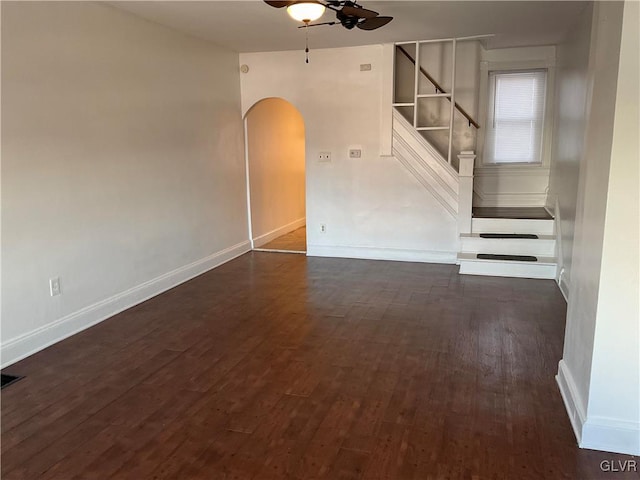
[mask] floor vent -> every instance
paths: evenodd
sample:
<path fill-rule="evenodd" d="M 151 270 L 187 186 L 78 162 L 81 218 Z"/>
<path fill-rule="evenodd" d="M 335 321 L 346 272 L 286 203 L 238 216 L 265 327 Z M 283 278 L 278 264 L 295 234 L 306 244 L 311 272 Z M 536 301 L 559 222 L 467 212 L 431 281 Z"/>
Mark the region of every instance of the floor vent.
<path fill-rule="evenodd" d="M 492 254 L 477 254 L 477 259 L 488 260 L 493 260 L 514 261 L 537 262 L 538 258 L 534 256 L 520 255 L 514 255 Z"/>
<path fill-rule="evenodd" d="M 538 235 L 534 234 L 516 234 L 494 233 L 481 233 L 478 235 L 482 238 L 493 239 L 539 239 Z"/>
<path fill-rule="evenodd" d="M 25 377 L 21 376 L 18 376 L 3 374 L 1 374 L 1 386 L 0 388 L 3 389 L 8 386 L 18 381 L 23 378 Z"/>

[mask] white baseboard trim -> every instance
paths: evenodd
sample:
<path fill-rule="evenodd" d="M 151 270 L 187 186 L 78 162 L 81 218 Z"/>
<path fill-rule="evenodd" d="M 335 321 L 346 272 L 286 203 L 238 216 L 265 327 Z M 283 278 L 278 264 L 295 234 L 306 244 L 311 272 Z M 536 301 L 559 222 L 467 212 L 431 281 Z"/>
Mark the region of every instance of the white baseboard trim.
<path fill-rule="evenodd" d="M 253 238 L 253 248 L 258 248 L 275 239 L 281 236 L 291 232 L 297 229 L 306 225 L 306 216 L 301 218 L 283 226 L 277 228 L 271 231 L 257 237 Z"/>
<path fill-rule="evenodd" d="M 253 251 L 258 252 L 276 253 L 295 254 L 302 254 L 306 255 L 306 251 L 294 250 L 275 249 L 261 248 L 254 248 Z"/>
<path fill-rule="evenodd" d="M 557 281 L 560 290 L 566 302 L 568 303 L 569 294 L 570 288 L 570 286 L 565 276 L 561 275 Z"/>
<path fill-rule="evenodd" d="M 43 349 L 107 319 L 121 312 L 147 300 L 235 258 L 251 250 L 249 241 L 244 241 L 199 260 L 174 270 L 89 306 L 65 316 L 53 322 L 6 342 L 1 345 L 1 368 L 4 368 Z"/>
<path fill-rule="evenodd" d="M 580 446 L 582 437 L 583 426 L 586 420 L 586 413 L 584 403 L 579 395 L 573 378 L 564 360 L 560 360 L 559 364 L 558 373 L 556 376 L 556 381 L 559 387 L 560 392 L 578 443 Z"/>
<path fill-rule="evenodd" d="M 568 304 L 569 292 L 569 283 L 564 266 L 563 243 L 563 238 L 561 224 L 561 213 L 559 203 L 556 197 L 555 206 L 553 213 L 546 205 L 545 208 L 554 218 L 554 230 L 556 238 L 556 257 L 558 265 L 556 281 L 565 300 Z"/>
<path fill-rule="evenodd" d="M 384 248 L 361 246 L 337 246 L 307 245 L 307 256 L 326 257 L 397 261 L 429 263 L 455 264 L 457 260 L 457 252 L 416 250 L 408 249 Z"/>
<path fill-rule="evenodd" d="M 589 417 L 583 426 L 582 433 L 582 438 L 579 446 L 582 448 L 639 456 L 640 454 L 640 423 L 636 422 L 623 421 L 616 419 L 600 417 Z"/>

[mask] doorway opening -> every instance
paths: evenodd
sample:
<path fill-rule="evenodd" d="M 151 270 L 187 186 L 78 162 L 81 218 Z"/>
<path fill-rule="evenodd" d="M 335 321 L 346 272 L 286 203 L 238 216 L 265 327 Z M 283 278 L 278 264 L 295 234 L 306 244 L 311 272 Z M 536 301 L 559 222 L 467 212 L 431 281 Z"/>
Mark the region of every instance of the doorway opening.
<path fill-rule="evenodd" d="M 306 253 L 305 125 L 302 115 L 292 104 L 280 98 L 266 98 L 256 103 L 245 115 L 245 152 L 246 160 L 249 230 L 253 250 L 262 251 L 293 253 Z"/>

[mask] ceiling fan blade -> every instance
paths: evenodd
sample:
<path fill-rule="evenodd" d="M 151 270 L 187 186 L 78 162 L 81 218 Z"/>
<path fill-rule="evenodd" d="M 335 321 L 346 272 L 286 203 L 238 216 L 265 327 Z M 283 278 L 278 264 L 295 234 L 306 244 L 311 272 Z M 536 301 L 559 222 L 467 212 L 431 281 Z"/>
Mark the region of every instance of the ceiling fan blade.
<path fill-rule="evenodd" d="M 393 17 L 385 16 L 377 16 L 379 17 L 370 18 L 358 23 L 357 26 L 360 29 L 369 31 L 377 29 L 387 24 L 393 20 Z"/>
<path fill-rule="evenodd" d="M 354 17 L 369 19 L 378 16 L 377 12 L 360 7 L 348 6 L 344 6 L 341 10 L 342 13 L 349 16 L 356 16 Z"/>
<path fill-rule="evenodd" d="M 291 1 L 268 0 L 264 0 L 267 4 L 273 7 L 277 8 L 281 8 L 289 6 L 291 4 L 295 2 Z"/>

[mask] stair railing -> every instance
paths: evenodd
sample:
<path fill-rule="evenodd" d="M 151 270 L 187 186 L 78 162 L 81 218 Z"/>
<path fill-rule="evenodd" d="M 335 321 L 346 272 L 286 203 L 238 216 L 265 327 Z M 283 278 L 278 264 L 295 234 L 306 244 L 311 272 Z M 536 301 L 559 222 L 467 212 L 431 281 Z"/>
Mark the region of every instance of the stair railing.
<path fill-rule="evenodd" d="M 468 120 L 469 124 L 479 130 L 480 124 L 472 118 L 470 114 L 455 101 L 456 50 L 457 38 L 440 40 L 408 42 L 399 42 L 395 44 L 397 50 L 404 56 L 414 65 L 415 73 L 413 103 L 394 103 L 393 107 L 413 107 L 413 126 L 417 131 L 423 131 L 448 130 L 449 136 L 447 160 L 449 164 L 452 164 L 453 129 L 456 109 Z M 407 52 L 403 46 L 410 44 L 415 45 L 415 50 L 416 58 L 420 59 L 420 45 L 423 43 L 442 43 L 445 42 L 452 42 L 451 93 L 447 93 L 443 87 L 439 84 L 435 78 L 431 75 Z M 449 126 L 418 126 L 418 102 L 420 98 L 428 98 L 430 97 L 438 97 L 445 98 L 449 101 L 451 106 L 449 122 Z M 424 76 L 436 89 L 436 94 L 425 94 L 419 92 L 419 88 L 420 75 Z M 468 37 L 463 40 L 473 39 L 476 37 Z"/>
<path fill-rule="evenodd" d="M 445 90 L 424 68 L 420 66 L 419 69 L 420 73 L 431 82 L 434 86 L 437 93 L 448 94 Z M 469 121 L 469 126 L 472 126 L 479 130 L 480 126 L 477 121 L 473 119 L 469 113 L 456 102 L 454 102 L 455 108 Z M 414 65 L 417 64 L 415 60 L 401 45 L 397 45 L 398 50 Z M 452 97 L 445 97 L 447 100 L 452 101 Z"/>

